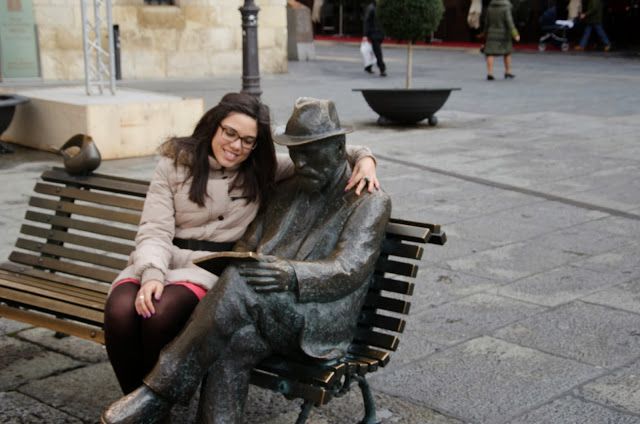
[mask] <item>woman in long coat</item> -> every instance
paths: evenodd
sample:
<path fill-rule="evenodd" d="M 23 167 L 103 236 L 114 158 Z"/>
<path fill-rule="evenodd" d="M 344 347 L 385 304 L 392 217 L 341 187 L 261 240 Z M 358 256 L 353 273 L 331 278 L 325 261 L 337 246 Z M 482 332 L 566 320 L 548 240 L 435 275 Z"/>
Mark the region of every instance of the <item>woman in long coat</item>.
<path fill-rule="evenodd" d="M 494 80 L 493 72 L 494 56 L 504 56 L 505 79 L 515 78 L 511 71 L 512 62 L 511 60 L 512 44 L 512 39 L 519 42 L 520 36 L 513 22 L 511 10 L 511 3 L 507 0 L 491 0 L 485 18 L 485 27 L 486 40 L 484 48 L 484 53 L 486 57 L 487 71 L 487 80 Z"/>

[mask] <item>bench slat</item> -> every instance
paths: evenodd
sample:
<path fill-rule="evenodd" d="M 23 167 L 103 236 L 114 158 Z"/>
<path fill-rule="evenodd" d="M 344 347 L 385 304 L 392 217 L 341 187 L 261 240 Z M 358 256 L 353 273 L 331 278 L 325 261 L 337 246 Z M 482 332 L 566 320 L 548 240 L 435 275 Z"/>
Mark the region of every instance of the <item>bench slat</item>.
<path fill-rule="evenodd" d="M 34 190 L 37 193 L 84 201 L 101 205 L 116 207 L 138 211 L 142 211 L 144 201 L 138 198 L 126 197 L 81 189 L 70 187 L 63 187 L 55 185 L 41 183 L 37 183 Z"/>
<path fill-rule="evenodd" d="M 66 173 L 65 169 L 58 168 L 46 171 L 42 174 L 43 181 L 62 183 L 73 185 L 80 185 L 88 188 L 109 191 L 109 192 L 133 195 L 141 197 L 145 197 L 148 189 L 148 182 L 137 180 L 98 174 L 94 174 L 87 176 L 72 176 Z"/>
<path fill-rule="evenodd" d="M 395 274 L 409 277 L 414 278 L 417 274 L 418 266 L 413 264 L 389 259 L 381 255 L 376 262 L 376 270 L 382 273 L 391 273 Z"/>
<path fill-rule="evenodd" d="M 390 360 L 390 353 L 386 351 L 379 350 L 363 345 L 353 343 L 348 350 L 349 353 L 361 356 L 365 356 L 377 360 L 380 365 L 384 367 Z"/>
<path fill-rule="evenodd" d="M 53 226 L 84 231 L 95 234 L 110 236 L 116 238 L 133 241 L 136 235 L 136 231 L 95 222 L 84 221 L 79 219 L 52 215 L 31 211 L 27 211 L 25 218 L 30 221 L 48 224 Z"/>
<path fill-rule="evenodd" d="M 375 314 L 372 310 L 368 310 L 361 313 L 362 317 L 359 319 L 358 323 L 363 326 L 368 327 L 375 327 L 399 333 L 403 333 L 406 323 L 403 319 L 402 319 L 385 315 Z"/>
<path fill-rule="evenodd" d="M 62 320 L 54 316 L 37 311 L 20 309 L 0 304 L 0 316 L 13 320 L 24 322 L 38 327 L 42 327 L 66 334 L 71 335 L 102 344 L 105 344 L 104 333 L 99 327 L 75 321 Z"/>
<path fill-rule="evenodd" d="M 67 303 L 82 306 L 93 309 L 102 310 L 104 309 L 104 301 L 100 302 L 95 300 L 78 297 L 62 291 L 53 289 L 50 289 L 51 285 L 48 287 L 42 287 L 41 285 L 20 283 L 3 279 L 0 279 L 0 286 L 17 291 L 28 293 L 51 299 L 63 301 Z"/>
<path fill-rule="evenodd" d="M 391 335 L 382 333 L 370 330 L 358 329 L 355 336 L 354 340 L 373 346 L 383 348 L 388 350 L 395 351 L 399 343 L 398 337 Z"/>
<path fill-rule="evenodd" d="M 14 251 L 10 255 L 9 259 L 15 262 L 36 267 L 40 267 L 73 275 L 101 281 L 106 283 L 111 282 L 117 277 L 118 273 L 108 271 L 62 261 L 51 258 L 35 256 Z"/>
<path fill-rule="evenodd" d="M 295 378 L 300 379 L 304 382 L 320 385 L 329 388 L 344 374 L 344 364 L 336 364 L 336 367 L 323 368 L 316 366 L 303 364 L 293 361 L 286 361 L 278 357 L 271 357 L 262 361 L 256 368 L 271 373 L 280 375 L 287 378 Z"/>
<path fill-rule="evenodd" d="M 98 265 L 119 271 L 123 269 L 128 265 L 126 260 L 105 256 L 107 255 L 87 252 L 68 248 L 50 243 L 44 243 L 18 238 L 15 246 L 19 248 L 45 254 L 53 255 L 60 258 L 66 258 L 85 262 L 91 264 Z"/>
<path fill-rule="evenodd" d="M 20 232 L 25 235 L 44 238 L 44 239 L 73 244 L 101 250 L 105 252 L 120 254 L 127 257 L 134 249 L 133 245 L 119 243 L 103 239 L 87 237 L 71 233 L 64 231 L 52 230 L 34 226 L 23 224 Z"/>
<path fill-rule="evenodd" d="M 103 315 L 102 311 L 96 311 L 96 310 L 71 304 L 57 300 L 43 297 L 10 289 L 4 287 L 0 287 L 0 298 L 7 299 L 28 307 L 43 309 L 48 312 L 59 314 L 83 321 L 95 324 L 102 325 L 103 321 Z"/>
<path fill-rule="evenodd" d="M 80 205 L 67 201 L 58 201 L 36 197 L 31 197 L 29 201 L 30 206 L 71 214 L 75 214 L 112 221 L 128 224 L 139 225 L 140 215 L 135 213 L 112 210 L 91 206 Z"/>
<path fill-rule="evenodd" d="M 66 285 L 72 288 L 80 288 L 89 291 L 94 291 L 97 293 L 107 294 L 110 288 L 110 284 L 106 284 L 101 282 L 90 282 L 52 273 L 13 263 L 6 262 L 1 264 L 0 265 L 1 275 L 6 277 L 6 272 L 12 273 L 14 275 L 29 279 L 41 279 L 47 281 L 52 281 Z"/>
<path fill-rule="evenodd" d="M 281 393 L 287 397 L 292 398 L 299 397 L 313 402 L 315 406 L 321 406 L 326 404 L 330 401 L 332 397 L 328 391 L 324 388 L 305 384 L 301 384 L 287 379 L 283 381 L 281 377 L 260 370 L 252 370 L 250 380 L 251 384 L 276 392 Z"/>
<path fill-rule="evenodd" d="M 409 244 L 401 242 L 397 240 L 386 238 L 383 243 L 382 254 L 403 257 L 405 258 L 418 260 L 422 258 L 423 253 L 424 249 L 421 247 L 414 244 Z"/>
<path fill-rule="evenodd" d="M 410 241 L 414 242 L 425 243 L 429 238 L 431 231 L 429 228 L 420 226 L 415 226 L 403 223 L 404 222 L 390 220 L 386 228 L 386 233 L 388 237 Z"/>
<path fill-rule="evenodd" d="M 375 291 L 385 290 L 391 292 L 402 294 L 410 296 L 413 295 L 415 284 L 409 282 L 392 279 L 383 277 L 379 275 L 374 275 L 373 282 L 372 280 L 371 288 Z"/>
<path fill-rule="evenodd" d="M 398 299 L 386 297 L 375 293 L 370 291 L 367 295 L 365 299 L 365 306 L 372 308 L 376 308 L 384 310 L 401 314 L 408 315 L 411 306 L 410 302 Z"/>
<path fill-rule="evenodd" d="M 53 292 L 58 292 L 67 295 L 72 295 L 77 298 L 84 299 L 102 304 L 104 304 L 106 298 L 106 294 L 93 288 L 83 288 L 70 285 L 64 282 L 58 282 L 48 279 L 36 278 L 22 274 L 17 274 L 4 272 L 0 272 L 0 285 L 2 281 L 8 281 L 31 286 Z"/>
<path fill-rule="evenodd" d="M 370 372 L 375 372 L 379 367 L 378 361 L 374 359 L 364 356 L 354 355 L 350 355 L 347 357 L 347 361 L 354 363 L 358 365 L 358 374 L 363 376 Z"/>

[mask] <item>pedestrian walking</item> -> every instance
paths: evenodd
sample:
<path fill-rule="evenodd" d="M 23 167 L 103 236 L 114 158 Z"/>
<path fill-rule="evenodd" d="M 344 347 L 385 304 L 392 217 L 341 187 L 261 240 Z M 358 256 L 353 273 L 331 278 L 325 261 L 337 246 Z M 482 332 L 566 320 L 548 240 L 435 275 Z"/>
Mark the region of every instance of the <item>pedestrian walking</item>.
<path fill-rule="evenodd" d="M 377 66 L 379 69 L 381 78 L 387 76 L 386 71 L 386 66 L 383 59 L 382 47 L 381 47 L 384 37 L 384 31 L 376 15 L 376 0 L 372 0 L 365 9 L 363 34 L 364 34 L 363 41 L 369 41 L 373 49 L 376 59 Z M 372 65 L 369 65 L 364 68 L 366 72 L 373 74 Z"/>
<path fill-rule="evenodd" d="M 512 66 L 511 54 L 512 52 L 512 38 L 516 41 L 520 41 L 520 36 L 513 22 L 510 0 L 491 0 L 485 18 L 485 40 L 484 53 L 486 57 L 487 75 L 487 80 L 494 80 L 493 72 L 494 56 L 503 56 L 505 73 L 504 74 L 505 79 L 511 79 L 515 77 L 511 70 Z"/>
<path fill-rule="evenodd" d="M 602 26 L 603 12 L 603 8 L 601 0 L 588 0 L 587 3 L 586 11 L 580 14 L 580 19 L 585 22 L 585 26 L 583 35 L 578 46 L 575 49 L 581 51 L 585 49 L 594 28 L 604 46 L 604 51 L 609 51 L 611 47 L 610 42 Z"/>

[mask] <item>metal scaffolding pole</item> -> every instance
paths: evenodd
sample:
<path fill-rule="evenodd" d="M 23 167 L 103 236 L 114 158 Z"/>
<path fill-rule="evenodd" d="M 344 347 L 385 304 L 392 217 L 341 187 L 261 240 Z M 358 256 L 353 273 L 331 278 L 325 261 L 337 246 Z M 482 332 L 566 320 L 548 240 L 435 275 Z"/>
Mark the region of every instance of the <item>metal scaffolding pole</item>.
<path fill-rule="evenodd" d="M 93 8 L 93 13 L 90 12 L 89 0 L 81 0 L 81 6 L 83 26 L 83 38 L 85 85 L 87 95 L 103 94 L 106 86 L 114 96 L 116 91 L 115 80 L 115 66 L 111 0 L 91 0 Z M 102 39 L 102 30 L 106 30 L 107 35 L 106 40 Z M 107 45 L 103 47 L 105 40 Z"/>

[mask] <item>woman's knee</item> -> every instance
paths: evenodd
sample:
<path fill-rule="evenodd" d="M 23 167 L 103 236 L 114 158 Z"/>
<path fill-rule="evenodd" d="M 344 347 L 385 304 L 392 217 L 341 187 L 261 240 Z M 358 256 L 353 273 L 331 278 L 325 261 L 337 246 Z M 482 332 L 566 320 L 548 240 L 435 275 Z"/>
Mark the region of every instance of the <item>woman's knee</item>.
<path fill-rule="evenodd" d="M 182 286 L 176 286 L 168 285 L 165 289 L 160 300 L 154 302 L 155 313 L 151 317 L 144 319 L 143 324 L 145 331 L 160 332 L 175 331 L 176 327 L 182 327 L 187 320 L 198 303 L 198 299 L 196 295 L 188 289 Z"/>
<path fill-rule="evenodd" d="M 137 313 L 135 309 L 135 299 L 139 286 L 132 283 L 124 283 L 114 288 L 107 299 L 104 310 L 105 322 L 110 321 L 118 321 L 129 320 L 137 318 Z"/>

